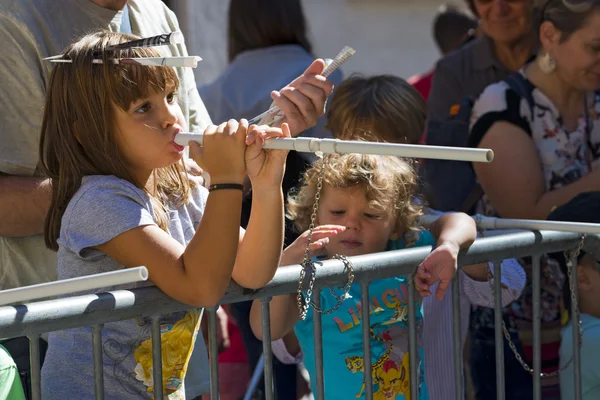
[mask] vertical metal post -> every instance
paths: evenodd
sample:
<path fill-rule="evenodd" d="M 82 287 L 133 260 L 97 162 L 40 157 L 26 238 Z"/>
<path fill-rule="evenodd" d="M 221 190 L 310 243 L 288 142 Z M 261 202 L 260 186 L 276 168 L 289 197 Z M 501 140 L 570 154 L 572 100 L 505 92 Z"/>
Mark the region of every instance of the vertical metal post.
<path fill-rule="evenodd" d="M 495 347 L 496 369 L 496 391 L 497 393 L 496 400 L 505 400 L 505 384 L 504 361 L 504 339 L 502 325 L 503 318 L 502 309 L 502 297 L 501 274 L 501 262 L 494 262 L 494 311 L 495 323 L 494 327 L 495 331 Z"/>
<path fill-rule="evenodd" d="M 36 333 L 29 336 L 30 352 L 31 385 L 32 393 L 32 400 L 41 400 L 41 376 L 40 353 L 39 343 L 40 339 L 40 334 Z"/>
<path fill-rule="evenodd" d="M 542 400 L 541 385 L 541 303 L 541 284 L 540 255 L 534 255 L 532 258 L 532 284 L 533 328 L 533 396 L 534 400 Z"/>
<path fill-rule="evenodd" d="M 164 393 L 163 388 L 162 363 L 161 334 L 161 322 L 160 324 L 161 316 L 159 315 L 155 315 L 151 317 L 152 354 L 153 366 L 154 398 L 163 398 Z"/>
<path fill-rule="evenodd" d="M 581 363 L 580 344 L 579 340 L 580 336 L 580 326 L 581 322 L 578 317 L 579 313 L 575 303 L 571 300 L 571 313 L 573 344 L 573 357 L 572 364 L 573 362 L 574 395 L 574 400 L 581 400 L 582 396 L 581 375 Z M 574 256 L 572 270 L 572 282 L 573 291 L 572 296 L 578 296 L 578 270 L 577 272 L 578 262 L 577 257 Z"/>
<path fill-rule="evenodd" d="M 365 395 L 367 400 L 371 400 L 373 396 L 372 359 L 371 350 L 370 323 L 370 312 L 369 289 L 369 282 L 363 282 L 361 285 L 361 296 L 362 318 L 361 325 L 362 323 L 363 353 L 364 374 L 365 388 Z"/>
<path fill-rule="evenodd" d="M 217 325 L 216 308 L 211 308 L 207 310 L 208 320 L 209 352 L 210 388 L 211 400 L 219 400 L 219 382 L 218 359 L 218 344 Z"/>
<path fill-rule="evenodd" d="M 463 391 L 463 374 L 462 351 L 463 348 L 462 343 L 461 320 L 460 305 L 460 289 L 459 274 L 457 273 L 453 279 L 452 284 L 452 307 L 453 329 L 453 342 L 454 364 L 455 396 L 455 400 L 464 400 Z"/>
<path fill-rule="evenodd" d="M 262 337 L 264 360 L 264 372 L 265 394 L 266 400 L 274 400 L 273 370 L 273 366 L 271 342 L 270 313 L 270 302 L 271 298 L 269 297 L 261 299 L 262 323 Z"/>
<path fill-rule="evenodd" d="M 323 378 L 324 370 L 323 354 L 322 331 L 322 324 L 321 313 L 317 312 L 312 312 L 314 326 L 313 329 L 315 352 L 315 360 L 316 382 L 316 400 L 325 400 L 324 389 L 324 376 Z M 321 288 L 315 288 L 314 290 L 313 301 L 316 306 L 320 308 L 320 302 Z"/>
<path fill-rule="evenodd" d="M 102 343 L 102 332 L 103 324 L 92 326 L 92 337 L 93 353 L 94 375 L 95 399 L 98 400 L 103 400 L 104 398 L 103 364 Z"/>
<path fill-rule="evenodd" d="M 417 360 L 419 356 L 417 348 L 416 310 L 416 297 L 414 281 L 414 274 L 412 274 L 407 277 L 408 281 L 408 314 L 409 336 L 409 354 L 410 376 L 410 388 L 411 398 L 418 399 L 419 397 L 419 380 L 418 365 Z"/>

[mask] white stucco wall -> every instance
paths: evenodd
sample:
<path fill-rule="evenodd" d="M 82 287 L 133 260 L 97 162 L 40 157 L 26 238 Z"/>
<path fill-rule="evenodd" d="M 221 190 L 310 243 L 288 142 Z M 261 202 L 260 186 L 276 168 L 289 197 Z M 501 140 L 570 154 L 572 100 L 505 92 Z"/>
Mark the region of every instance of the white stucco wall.
<path fill-rule="evenodd" d="M 303 0 L 305 12 L 308 21 L 315 54 L 320 57 L 332 57 L 346 44 L 356 49 L 357 53 L 343 68 L 346 73 L 357 72 L 369 74 L 391 73 L 406 78 L 416 73 L 423 72 L 430 68 L 438 56 L 431 34 L 431 22 L 437 7 L 444 1 L 436 0 Z M 172 7 L 177 14 L 186 37 L 189 53 L 204 58 L 195 71 L 198 84 L 207 83 L 214 79 L 226 65 L 226 16 L 228 5 L 228 0 L 173 0 Z"/>

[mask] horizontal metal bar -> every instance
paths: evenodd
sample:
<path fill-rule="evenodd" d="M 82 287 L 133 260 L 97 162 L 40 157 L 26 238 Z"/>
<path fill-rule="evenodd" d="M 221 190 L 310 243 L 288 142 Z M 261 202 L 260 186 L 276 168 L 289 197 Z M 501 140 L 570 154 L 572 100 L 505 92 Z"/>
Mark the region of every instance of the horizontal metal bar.
<path fill-rule="evenodd" d="M 483 216 L 481 215 L 476 215 L 471 217 L 476 221 L 478 229 L 485 230 L 545 230 L 591 234 L 600 234 L 600 224 L 594 223 L 571 222 L 538 220 L 516 219 L 509 219 Z M 440 217 L 436 215 L 424 215 L 420 220 L 425 226 L 429 225 Z"/>
<path fill-rule="evenodd" d="M 57 296 L 71 295 L 81 292 L 100 289 L 112 286 L 128 284 L 148 280 L 148 272 L 146 267 L 139 267 L 129 269 L 113 271 L 44 283 L 6 290 L 0 290 L 0 305 L 12 304 L 28 302 L 35 300 Z"/>
<path fill-rule="evenodd" d="M 156 287 L 146 287 L 138 289 L 116 291 L 105 293 L 79 296 L 38 302 L 15 306 L 0 307 L 0 337 L 7 338 L 66 329 L 82 326 L 90 326 L 100 323 L 107 323 L 144 316 L 149 316 L 185 310 L 193 308 L 167 296 Z M 460 265 L 466 265 L 493 260 L 526 256 L 536 253 L 547 253 L 575 247 L 579 244 L 580 235 L 575 233 L 543 231 L 539 232 L 525 232 L 479 239 L 465 252 L 461 252 L 459 260 Z M 353 266 L 356 282 L 374 280 L 392 276 L 411 274 L 416 266 L 431 252 L 431 246 L 352 257 Z M 297 290 L 297 282 L 301 267 L 297 265 L 278 269 L 274 279 L 263 288 L 258 290 L 248 290 L 234 284 L 230 285 L 221 303 L 222 304 L 292 293 Z M 316 283 L 321 287 L 344 284 L 346 280 L 343 263 L 338 260 L 326 260 L 317 269 Z"/>

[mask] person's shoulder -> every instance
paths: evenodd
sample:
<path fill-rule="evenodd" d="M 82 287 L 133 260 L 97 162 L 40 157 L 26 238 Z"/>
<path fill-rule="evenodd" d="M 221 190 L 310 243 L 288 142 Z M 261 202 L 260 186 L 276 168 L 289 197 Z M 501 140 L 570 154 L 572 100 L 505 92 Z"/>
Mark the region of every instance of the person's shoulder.
<path fill-rule="evenodd" d="M 0 16 L 8 18 L 15 20 L 22 20 L 26 17 L 28 12 L 32 12 L 36 7 L 34 2 L 30 0 L 17 1 L 11 0 L 0 0 Z"/>
<path fill-rule="evenodd" d="M 482 110 L 491 111 L 500 111 L 507 108 L 507 92 L 509 88 L 508 84 L 504 81 L 500 81 L 491 84 L 486 87 L 476 101 L 474 107 L 481 112 Z"/>
<path fill-rule="evenodd" d="M 44 10 L 42 6 L 30 0 L 19 1 L 7 0 L 0 0 L 0 32 L 13 32 L 16 30 L 23 31 L 27 31 L 32 23 L 31 19 L 35 15 L 40 14 L 44 15 Z"/>
<path fill-rule="evenodd" d="M 439 90 L 447 85 L 450 85 L 460 92 L 458 100 L 461 100 L 463 96 L 470 92 L 465 88 L 469 87 L 469 81 L 473 76 L 476 63 L 476 45 L 477 39 L 452 52 L 444 56 L 437 61 L 435 65 L 435 72 L 431 81 L 433 91 Z M 456 96 L 458 93 L 438 93 L 434 95 L 434 102 L 428 102 L 430 110 L 435 109 L 435 105 L 440 102 L 441 98 Z M 447 101 L 442 101 L 445 109 Z M 446 114 L 448 110 L 444 109 L 443 113 Z"/>
<path fill-rule="evenodd" d="M 55 2 L 51 1 L 31 0 L 21 0 L 17 1 L 11 0 L 0 0 L 0 25 L 5 25 L 11 23 L 23 29 L 37 29 L 42 25 L 50 23 L 52 14 L 57 12 Z M 69 3 L 66 7 L 71 7 Z M 65 1 L 61 0 L 61 3 Z"/>
<path fill-rule="evenodd" d="M 139 17 L 142 21 L 141 25 L 145 26 L 141 28 L 152 26 L 153 29 L 160 29 L 164 30 L 166 28 L 173 30 L 179 30 L 179 23 L 175 13 L 161 0 L 129 0 L 128 3 L 131 8 L 135 10 Z"/>
<path fill-rule="evenodd" d="M 84 177 L 79 188 L 73 196 L 65 212 L 65 216 L 72 214 L 77 214 L 77 210 L 85 211 L 91 208 L 104 208 L 108 207 L 114 209 L 120 208 L 123 200 L 129 202 L 133 201 L 141 207 L 151 210 L 151 203 L 149 198 L 145 192 L 126 180 L 110 175 L 94 175 Z"/>
<path fill-rule="evenodd" d="M 89 253 L 85 250 L 107 242 L 126 231 L 141 226 L 155 224 L 151 200 L 145 192 L 126 180 L 114 176 L 104 175 L 92 175 L 83 178 L 81 185 L 75 194 L 70 200 L 62 217 L 58 245 L 83 258 L 95 257 L 99 254 L 93 251 Z"/>
<path fill-rule="evenodd" d="M 151 11 L 152 13 L 170 15 L 175 15 L 173 11 L 161 0 L 127 0 L 130 7 L 132 6 L 137 8 L 141 11 Z"/>
<path fill-rule="evenodd" d="M 464 65 L 472 64 L 473 59 L 476 57 L 478 46 L 482 46 L 481 38 L 479 38 L 467 43 L 446 55 L 439 60 L 436 65 L 436 70 L 440 69 L 443 70 L 452 70 L 458 67 L 459 68 Z"/>
<path fill-rule="evenodd" d="M 428 230 L 423 229 L 421 230 L 413 231 L 405 233 L 401 238 L 394 240 L 389 241 L 387 250 L 399 250 L 409 248 L 427 246 L 435 244 L 435 240 L 431 234 Z"/>
<path fill-rule="evenodd" d="M 124 179 L 111 175 L 92 175 L 88 176 L 85 176 L 82 180 L 80 188 L 78 192 L 86 192 L 105 191 L 126 192 L 130 193 L 143 194 L 144 192 L 132 183 Z"/>

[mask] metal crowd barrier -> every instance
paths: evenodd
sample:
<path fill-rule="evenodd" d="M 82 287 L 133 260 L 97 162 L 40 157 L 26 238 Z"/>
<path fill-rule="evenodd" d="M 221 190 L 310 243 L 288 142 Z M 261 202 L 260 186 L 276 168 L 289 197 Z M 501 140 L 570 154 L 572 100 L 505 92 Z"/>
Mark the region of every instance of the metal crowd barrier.
<path fill-rule="evenodd" d="M 146 316 L 152 318 L 153 366 L 155 391 L 162 393 L 162 362 L 160 340 L 160 318 L 162 314 L 186 310 L 192 308 L 168 297 L 155 287 L 141 288 L 35 302 L 23 305 L 0 307 L 0 338 L 26 336 L 30 339 L 32 392 L 34 400 L 41 400 L 39 350 L 38 340 L 42 333 L 90 325 L 93 333 L 92 348 L 96 399 L 104 399 L 102 344 L 102 328 L 105 323 Z M 495 276 L 500 276 L 501 261 L 508 258 L 533 257 L 533 348 L 534 361 L 533 366 L 534 400 L 541 400 L 540 255 L 577 248 L 582 236 L 577 233 L 549 231 L 530 231 L 478 239 L 468 250 L 460 253 L 459 264 L 464 265 L 493 261 Z M 232 284 L 220 304 L 256 299 L 262 300 L 264 346 L 264 375 L 267 400 L 274 399 L 272 359 L 270 340 L 269 301 L 272 296 L 295 293 L 301 266 L 297 265 L 279 269 L 273 280 L 260 290 L 251 291 Z M 417 265 L 431 252 L 431 246 L 352 257 L 356 283 L 361 283 L 363 303 L 368 303 L 370 281 L 393 276 L 413 274 Z M 463 399 L 462 358 L 462 345 L 460 335 L 459 280 L 455 278 L 452 286 L 455 399 Z M 501 296 L 501 279 L 495 279 L 495 327 L 497 400 L 504 400 L 504 363 Z M 409 305 L 409 345 L 411 398 L 418 398 L 417 361 L 415 357 L 417 344 L 415 313 L 415 288 L 411 277 L 408 281 Z M 215 308 L 208 311 L 211 400 L 219 399 L 217 325 Z M 336 260 L 326 260 L 317 268 L 315 293 L 319 293 L 322 288 L 345 283 L 346 279 L 343 262 Z M 323 400 L 325 383 L 323 377 L 323 351 L 320 313 L 314 313 L 314 334 L 316 369 L 316 387 L 312 388 L 317 400 Z M 580 349 L 576 339 L 579 331 L 579 321 L 573 320 L 575 399 L 581 399 Z M 370 361 L 369 307 L 362 307 L 364 358 Z M 364 365 L 367 400 L 373 396 L 371 362 Z M 597 244 L 598 235 L 587 235 L 585 247 Z M 314 295 L 314 301 L 318 305 L 320 296 Z M 573 279 L 577 281 L 575 268 Z"/>

